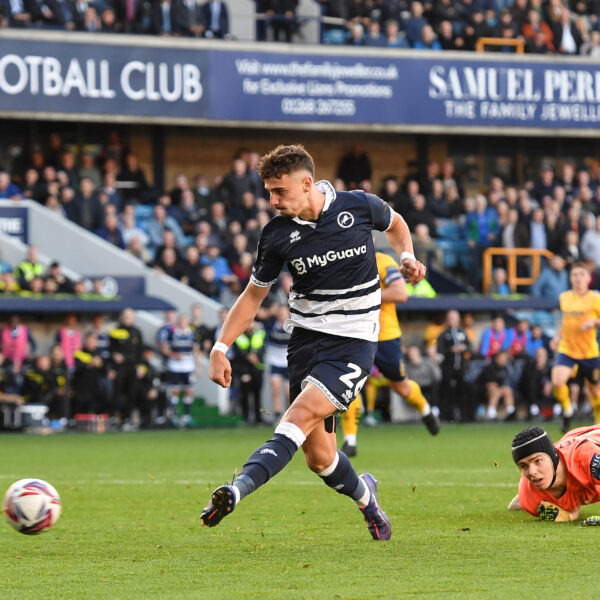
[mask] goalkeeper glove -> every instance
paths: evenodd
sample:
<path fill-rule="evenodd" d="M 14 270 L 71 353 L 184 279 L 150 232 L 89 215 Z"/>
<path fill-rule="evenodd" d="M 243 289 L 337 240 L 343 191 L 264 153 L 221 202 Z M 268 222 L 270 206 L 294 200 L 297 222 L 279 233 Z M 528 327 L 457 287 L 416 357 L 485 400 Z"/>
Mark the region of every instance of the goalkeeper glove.
<path fill-rule="evenodd" d="M 537 512 L 541 520 L 547 521 L 566 522 L 571 521 L 569 512 L 551 503 L 547 502 L 541 502 L 537 508 Z"/>
<path fill-rule="evenodd" d="M 597 516 L 591 516 L 584 520 L 580 522 L 580 526 L 600 526 L 600 516 L 595 515 Z"/>

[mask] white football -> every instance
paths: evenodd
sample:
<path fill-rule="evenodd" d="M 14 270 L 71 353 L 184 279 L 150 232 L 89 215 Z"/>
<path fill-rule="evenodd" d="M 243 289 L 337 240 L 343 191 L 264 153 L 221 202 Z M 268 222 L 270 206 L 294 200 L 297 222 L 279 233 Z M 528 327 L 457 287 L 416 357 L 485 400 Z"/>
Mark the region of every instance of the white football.
<path fill-rule="evenodd" d="M 38 534 L 52 527 L 60 517 L 61 511 L 61 501 L 56 489 L 50 484 L 40 479 L 27 478 L 17 481 L 11 485 L 4 496 L 3 507 L 4 514 L 11 526 L 21 533 L 29 535 Z"/>

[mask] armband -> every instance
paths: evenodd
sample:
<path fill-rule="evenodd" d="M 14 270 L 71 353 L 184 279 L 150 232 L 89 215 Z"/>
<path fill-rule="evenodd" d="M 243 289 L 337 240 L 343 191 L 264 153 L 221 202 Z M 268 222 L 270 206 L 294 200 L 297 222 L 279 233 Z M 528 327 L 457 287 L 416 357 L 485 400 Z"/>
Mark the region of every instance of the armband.
<path fill-rule="evenodd" d="M 215 342 L 211 350 L 211 354 L 214 351 L 222 352 L 224 354 L 228 351 L 229 347 L 225 343 L 221 342 Z"/>

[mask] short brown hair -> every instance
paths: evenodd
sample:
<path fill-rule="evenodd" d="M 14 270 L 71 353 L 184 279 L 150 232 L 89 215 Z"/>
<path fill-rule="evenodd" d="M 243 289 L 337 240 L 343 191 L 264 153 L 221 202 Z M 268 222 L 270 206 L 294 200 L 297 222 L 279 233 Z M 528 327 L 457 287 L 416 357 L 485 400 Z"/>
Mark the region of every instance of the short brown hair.
<path fill-rule="evenodd" d="M 585 262 L 581 261 L 577 261 L 572 264 L 571 269 L 572 270 L 576 268 L 580 268 L 583 269 L 589 273 L 591 273 L 591 270 L 589 266 Z"/>
<path fill-rule="evenodd" d="M 258 174 L 263 181 L 274 178 L 279 178 L 297 171 L 306 170 L 314 177 L 314 162 L 311 156 L 302 145 L 280 145 L 268 153 L 263 156 L 260 160 L 258 168 Z"/>

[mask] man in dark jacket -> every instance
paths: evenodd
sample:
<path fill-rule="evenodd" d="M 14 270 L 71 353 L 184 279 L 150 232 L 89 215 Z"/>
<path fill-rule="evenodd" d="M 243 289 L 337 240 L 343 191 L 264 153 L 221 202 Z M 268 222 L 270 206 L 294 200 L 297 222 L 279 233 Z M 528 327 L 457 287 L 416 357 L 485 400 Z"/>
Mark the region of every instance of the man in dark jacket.
<path fill-rule="evenodd" d="M 442 418 L 449 421 L 454 420 L 454 413 L 456 408 L 460 413 L 460 417 L 463 422 L 474 420 L 475 405 L 469 395 L 465 377 L 466 368 L 471 349 L 470 342 L 466 333 L 460 326 L 460 316 L 457 310 L 450 310 L 447 314 L 447 328 L 439 335 L 437 344 L 438 352 L 444 357 L 441 365 L 442 371 L 442 380 L 444 384 L 444 394 L 440 394 L 441 414 Z"/>

